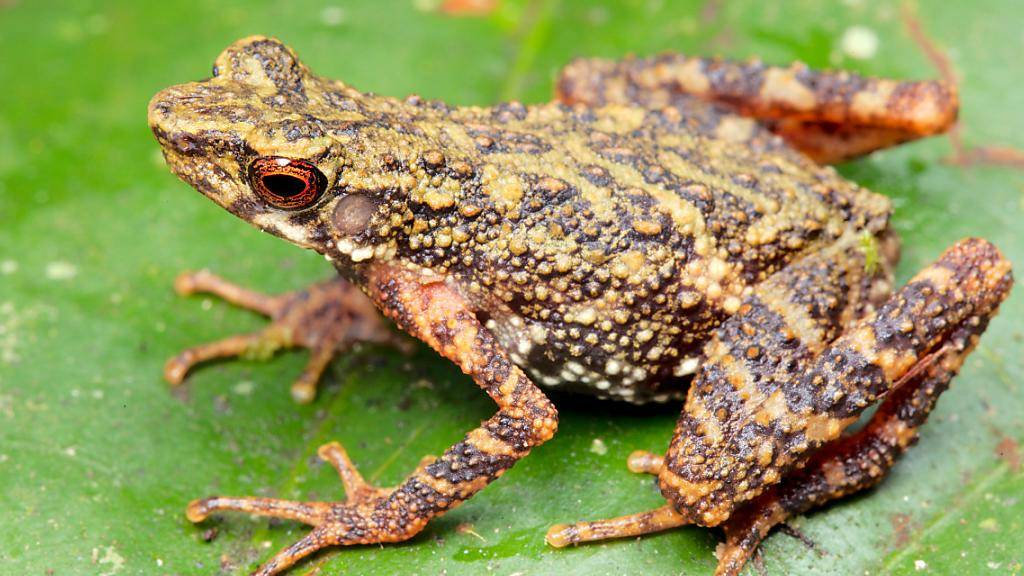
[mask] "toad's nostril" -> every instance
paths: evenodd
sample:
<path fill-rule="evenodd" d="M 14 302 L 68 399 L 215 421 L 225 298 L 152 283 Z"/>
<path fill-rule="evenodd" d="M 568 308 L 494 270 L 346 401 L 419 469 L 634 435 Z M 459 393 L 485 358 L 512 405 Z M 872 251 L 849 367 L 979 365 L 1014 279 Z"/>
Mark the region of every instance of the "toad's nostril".
<path fill-rule="evenodd" d="M 163 125 L 166 126 L 173 113 L 174 105 L 176 100 L 173 88 L 168 88 L 157 93 L 151 98 L 147 105 L 147 113 L 149 125 L 155 130 L 159 126 Z"/>
<path fill-rule="evenodd" d="M 186 156 L 194 156 L 200 154 L 203 149 L 198 139 L 192 134 L 181 132 L 175 132 L 166 135 L 166 142 L 171 146 L 179 153 Z"/>
<path fill-rule="evenodd" d="M 152 102 L 149 108 L 149 115 L 151 123 L 156 124 L 153 121 L 155 117 L 166 117 L 170 112 L 172 106 L 170 102 L 166 100 L 157 100 Z"/>

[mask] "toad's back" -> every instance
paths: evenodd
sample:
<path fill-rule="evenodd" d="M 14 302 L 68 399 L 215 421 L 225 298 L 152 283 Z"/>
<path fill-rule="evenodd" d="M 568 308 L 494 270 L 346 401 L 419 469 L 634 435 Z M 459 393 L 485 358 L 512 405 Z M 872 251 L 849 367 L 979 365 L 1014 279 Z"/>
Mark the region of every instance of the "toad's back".
<path fill-rule="evenodd" d="M 490 312 L 491 327 L 514 353 L 513 358 L 541 382 L 639 401 L 664 398 L 674 384 L 669 376 L 691 371 L 708 330 L 737 309 L 744 290 L 769 276 L 797 256 L 823 248 L 845 232 L 866 228 L 875 234 L 887 225 L 889 201 L 840 178 L 833 169 L 814 164 L 756 123 L 695 100 L 657 111 L 615 106 L 592 109 L 554 104 L 536 107 L 509 104 L 487 109 L 442 109 L 412 101 L 407 124 L 379 124 L 371 139 L 388 150 L 422 146 L 408 155 L 420 161 L 395 167 L 412 172 L 418 185 L 400 203 L 412 212 L 395 246 L 396 255 L 458 279 L 466 292 Z M 422 137 L 410 139 L 409 126 Z"/>

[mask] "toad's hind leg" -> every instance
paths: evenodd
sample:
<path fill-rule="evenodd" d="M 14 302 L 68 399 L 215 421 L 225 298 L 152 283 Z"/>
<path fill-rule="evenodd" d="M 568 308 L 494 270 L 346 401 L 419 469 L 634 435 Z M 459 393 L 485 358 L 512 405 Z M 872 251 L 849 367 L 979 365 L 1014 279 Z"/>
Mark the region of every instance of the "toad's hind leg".
<path fill-rule="evenodd" d="M 306 289 L 273 296 L 257 293 L 235 285 L 207 271 L 180 274 L 175 282 L 175 290 L 182 295 L 201 293 L 213 294 L 233 304 L 270 317 L 271 324 L 259 332 L 235 336 L 190 348 L 169 359 L 165 366 L 165 379 L 173 385 L 181 384 L 189 371 L 199 363 L 215 359 L 237 356 L 267 357 L 282 348 L 303 347 L 310 349 L 310 358 L 304 370 L 292 385 L 291 392 L 297 402 L 309 402 L 314 399 L 318 382 L 333 357 L 357 341 L 388 343 L 407 349 L 410 344 L 390 329 L 369 300 L 355 287 L 340 277 L 314 284 Z"/>
<path fill-rule="evenodd" d="M 198 522 L 215 512 L 232 510 L 301 521 L 313 526 L 313 531 L 294 545 L 287 547 L 256 571 L 259 576 L 275 575 L 317 550 L 329 546 L 405 541 L 420 532 L 430 519 L 446 512 L 488 485 L 538 445 L 552 437 L 558 424 L 555 407 L 511 360 L 491 333 L 486 329 L 460 295 L 443 282 L 418 278 L 413 271 L 395 270 L 383 264 L 371 267 L 367 274 L 371 297 L 404 329 L 456 363 L 498 404 L 498 412 L 437 458 L 425 459 L 400 485 L 390 490 L 367 486 L 338 444 L 322 446 L 319 455 L 337 468 L 346 487 L 346 502 L 299 502 L 261 498 L 211 497 L 191 503 L 187 511 L 188 519 Z"/>
<path fill-rule="evenodd" d="M 978 239 L 966 239 L 954 245 L 871 314 L 856 323 L 814 356 L 793 361 L 795 348 L 769 332 L 758 337 L 754 326 L 731 331 L 727 321 L 707 350 L 708 358 L 690 389 L 659 479 L 662 494 L 696 522 L 710 527 L 724 522 L 736 508 L 759 495 L 807 459 L 817 449 L 836 440 L 860 413 L 912 377 L 962 329 L 991 317 L 1008 294 L 1012 281 L 1009 264 L 992 244 Z"/>
<path fill-rule="evenodd" d="M 918 430 L 961 366 L 987 324 L 985 319 L 977 323 L 962 326 L 940 351 L 927 359 L 918 373 L 910 377 L 889 395 L 867 425 L 857 432 L 823 448 L 812 456 L 803 469 L 787 478 L 735 512 L 723 525 L 727 540 L 716 551 L 719 561 L 715 576 L 736 576 L 770 530 L 791 517 L 822 505 L 829 501 L 872 487 L 881 481 L 900 455 L 918 439 Z"/>
<path fill-rule="evenodd" d="M 830 247 L 791 265 L 760 285 L 735 314 L 720 327 L 706 348 L 704 365 L 690 387 L 710 386 L 719 379 L 742 375 L 738 362 L 747 362 L 758 379 L 780 381 L 794 377 L 846 326 L 869 311 L 880 298 L 888 295 L 893 260 L 897 257 L 895 249 L 883 250 L 880 266 L 869 272 L 860 240 L 851 235 Z M 589 541 L 632 536 L 664 530 L 693 522 L 670 504 L 654 510 L 611 519 L 553 526 L 547 534 L 547 543 L 557 547 Z M 629 456 L 628 464 L 630 471 L 659 475 L 663 472 L 664 457 L 638 450 Z M 697 434 L 721 434 L 722 430 L 700 429 Z"/>
<path fill-rule="evenodd" d="M 956 244 L 875 310 L 849 326 L 835 339 L 813 337 L 824 319 L 835 296 L 832 282 L 789 292 L 787 300 L 774 302 L 770 292 L 759 288 L 730 319 L 721 326 L 705 350 L 705 360 L 689 391 L 687 402 L 659 475 L 660 489 L 678 515 L 672 524 L 686 522 L 725 527 L 728 540 L 720 555 L 719 574 L 736 574 L 769 529 L 791 515 L 875 483 L 915 437 L 915 431 L 1013 285 L 1009 264 L 989 242 L 969 238 Z M 839 436 L 865 408 L 881 398 L 887 399 L 870 425 L 849 439 L 839 441 Z M 642 469 L 657 469 L 657 459 L 644 456 Z"/>
<path fill-rule="evenodd" d="M 630 58 L 623 60 L 582 59 L 572 62 L 563 70 L 558 83 L 558 98 L 564 102 L 597 105 L 616 103 L 655 108 L 686 102 L 688 98 L 697 98 L 718 104 L 759 120 L 794 146 L 819 162 L 834 163 L 907 141 L 943 132 L 952 126 L 957 117 L 958 101 L 955 86 L 941 81 L 902 81 L 864 77 L 848 72 L 815 71 L 800 63 L 785 67 L 767 66 L 759 62 L 741 62 L 667 54 L 648 58 Z"/>

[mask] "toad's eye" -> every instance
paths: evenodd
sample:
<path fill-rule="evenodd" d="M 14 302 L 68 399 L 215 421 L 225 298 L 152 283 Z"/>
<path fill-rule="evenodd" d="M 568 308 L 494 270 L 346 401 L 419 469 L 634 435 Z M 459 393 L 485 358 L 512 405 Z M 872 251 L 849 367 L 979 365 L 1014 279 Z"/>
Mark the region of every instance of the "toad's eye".
<path fill-rule="evenodd" d="M 266 201 L 278 208 L 292 210 L 308 207 L 317 201 L 327 186 L 327 179 L 314 165 L 309 162 L 281 157 L 262 157 L 253 161 L 249 168 L 248 175 L 251 188 Z"/>

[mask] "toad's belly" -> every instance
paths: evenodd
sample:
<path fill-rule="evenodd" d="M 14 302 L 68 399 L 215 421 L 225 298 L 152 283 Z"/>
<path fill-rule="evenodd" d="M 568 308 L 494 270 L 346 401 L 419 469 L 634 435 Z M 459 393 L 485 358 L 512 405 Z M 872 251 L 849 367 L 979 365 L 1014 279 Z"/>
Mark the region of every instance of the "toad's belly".
<path fill-rule="evenodd" d="M 652 402 L 665 402 L 683 397 L 690 378 L 700 365 L 700 354 L 693 354 L 653 361 L 642 360 L 637 362 L 606 352 L 599 341 L 575 349 L 564 341 L 569 329 L 515 316 L 488 319 L 486 326 L 508 352 L 511 360 L 532 378 L 534 382 L 546 388 L 641 404 Z"/>

